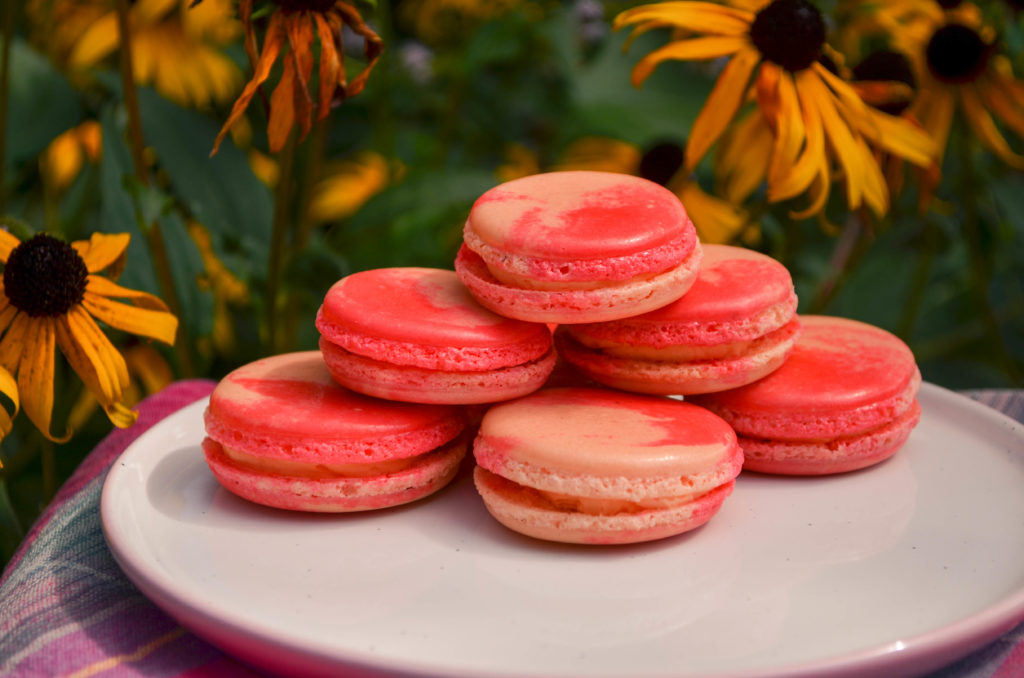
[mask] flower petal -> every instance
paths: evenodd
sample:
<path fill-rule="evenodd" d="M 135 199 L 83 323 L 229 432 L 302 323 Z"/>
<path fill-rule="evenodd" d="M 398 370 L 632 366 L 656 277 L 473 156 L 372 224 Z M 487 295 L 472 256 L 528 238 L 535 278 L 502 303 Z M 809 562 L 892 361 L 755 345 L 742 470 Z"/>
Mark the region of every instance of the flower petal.
<path fill-rule="evenodd" d="M 56 437 L 50 431 L 54 397 L 55 318 L 48 316 L 31 319 L 26 329 L 25 340 L 17 377 L 19 391 L 22 395 L 24 412 L 45 437 L 55 442 L 66 442 L 70 437 L 70 431 Z"/>
<path fill-rule="evenodd" d="M 321 53 L 318 77 L 318 96 L 317 119 L 323 119 L 328 113 L 334 96 L 335 84 L 338 80 L 342 65 L 334 40 L 334 35 L 328 23 L 319 12 L 313 14 L 316 25 L 321 47 Z"/>
<path fill-rule="evenodd" d="M 680 198 L 695 226 L 702 243 L 728 243 L 734 241 L 748 223 L 748 216 L 743 210 L 730 203 L 704 192 L 696 182 L 686 182 L 680 190 Z"/>
<path fill-rule="evenodd" d="M 760 61 L 760 55 L 756 49 L 750 47 L 740 50 L 726 65 L 696 119 L 691 130 L 685 154 L 687 170 L 693 170 L 707 151 L 723 132 L 739 109 L 754 69 Z"/>
<path fill-rule="evenodd" d="M 769 186 L 777 182 L 791 170 L 795 164 L 805 141 L 805 127 L 801 110 L 801 105 L 792 76 L 787 71 L 778 79 L 776 92 L 778 105 L 778 111 L 774 126 L 776 130 L 775 142 L 768 171 L 768 182 Z"/>
<path fill-rule="evenodd" d="M 122 404 L 122 389 L 128 382 L 128 372 L 124 359 L 83 309 L 76 307 L 66 315 L 57 319 L 57 341 L 73 369 L 104 409 L 113 425 L 123 428 L 133 424 L 138 415 Z"/>
<path fill-rule="evenodd" d="M 24 313 L 20 313 L 15 309 L 15 315 L 0 343 L 0 366 L 14 375 L 17 371 L 21 359 L 26 336 L 31 317 Z"/>
<path fill-rule="evenodd" d="M 89 273 L 94 273 L 104 270 L 124 255 L 129 244 L 131 236 L 127 233 L 113 234 L 93 233 L 88 241 L 75 241 L 71 245 L 82 258 Z"/>
<path fill-rule="evenodd" d="M 370 74 L 384 50 L 384 44 L 381 38 L 365 23 L 356 7 L 349 3 L 338 0 L 332 9 L 343 17 L 346 25 L 364 40 L 363 51 L 367 63 L 357 76 L 347 85 L 343 89 L 344 97 L 355 96 L 363 90 Z"/>
<path fill-rule="evenodd" d="M 112 11 L 92 23 L 76 40 L 68 58 L 68 63 L 73 69 L 77 69 L 93 65 L 113 52 L 119 44 L 119 31 L 117 25 L 117 14 Z"/>
<path fill-rule="evenodd" d="M 632 8 L 619 13 L 614 20 L 614 29 L 618 30 L 627 25 L 653 23 L 659 26 L 667 26 L 681 28 L 696 32 L 724 35 L 744 35 L 749 32 L 750 26 L 754 19 L 754 13 L 707 2 L 691 1 L 679 1 L 644 5 Z"/>
<path fill-rule="evenodd" d="M 772 152 L 773 135 L 763 114 L 759 109 L 755 109 L 738 123 L 723 140 L 716 167 L 722 193 L 726 199 L 735 204 L 741 203 L 749 197 L 765 179 Z"/>
<path fill-rule="evenodd" d="M 82 305 L 89 314 L 112 327 L 134 334 L 159 340 L 169 344 L 174 343 L 178 322 L 175 316 L 167 312 L 150 310 L 114 301 L 87 289 L 83 299 Z"/>
<path fill-rule="evenodd" d="M 801 79 L 801 92 L 808 95 L 812 104 L 817 106 L 828 141 L 834 151 L 845 173 L 847 202 L 852 210 L 860 206 L 864 191 L 862 159 L 853 133 L 840 115 L 833 101 L 832 93 L 815 73 L 809 71 L 808 76 Z"/>
<path fill-rule="evenodd" d="M 270 103 L 270 111 L 267 130 L 269 149 L 273 152 L 278 152 L 284 147 L 295 121 L 295 97 L 293 91 L 296 85 L 295 61 L 291 52 L 284 56 L 284 68 L 280 79 L 271 96 Z"/>
<path fill-rule="evenodd" d="M 800 109 L 806 141 L 803 149 L 796 161 L 783 172 L 769 181 L 768 196 L 771 203 L 794 197 L 804 192 L 820 173 L 820 165 L 827 160 L 825 150 L 825 138 L 821 118 L 817 108 L 813 101 L 811 93 L 802 91 L 801 84 L 809 76 L 798 74 L 795 82 L 800 102 Z"/>
<path fill-rule="evenodd" d="M 0 228 L 0 262 L 6 263 L 13 249 L 19 245 L 21 241 L 7 230 Z"/>
<path fill-rule="evenodd" d="M 892 116 L 871 108 L 868 115 L 868 125 L 856 124 L 857 130 L 879 147 L 888 152 L 921 167 L 927 167 L 936 162 L 939 150 L 933 138 L 920 126 L 908 119 Z"/>
<path fill-rule="evenodd" d="M 704 60 L 713 59 L 733 54 L 748 46 L 750 42 L 744 37 L 716 36 L 674 41 L 665 46 L 651 52 L 638 62 L 633 69 L 631 77 L 633 85 L 639 86 L 647 79 L 659 64 L 667 60 Z"/>
<path fill-rule="evenodd" d="M 992 112 L 1019 136 L 1024 136 L 1024 107 L 1017 105 L 1008 91 L 994 84 L 987 83 L 983 85 L 979 83 L 978 88 L 979 93 Z"/>
<path fill-rule="evenodd" d="M 7 436 L 13 428 L 13 419 L 18 413 L 20 406 L 17 382 L 13 376 L 4 369 L 0 368 L 0 391 L 10 399 L 13 403 L 13 411 L 8 411 L 6 406 L 0 407 L 0 440 Z M 2 468 L 2 462 L 0 462 L 0 468 Z"/>
<path fill-rule="evenodd" d="M 252 78 L 246 85 L 221 129 L 216 138 L 211 152 L 211 156 L 216 153 L 223 139 L 234 124 L 240 119 L 252 98 L 256 93 L 262 83 L 266 81 L 286 38 L 282 25 L 282 12 L 274 12 L 271 17 L 266 32 L 263 50 L 256 64 Z"/>
<path fill-rule="evenodd" d="M 962 108 L 973 130 L 982 143 L 1009 165 L 1017 169 L 1024 169 L 1024 157 L 1014 152 L 1009 146 L 1001 133 L 996 126 L 990 114 L 985 110 L 978 92 L 973 87 L 965 86 L 960 89 Z"/>
<path fill-rule="evenodd" d="M 87 277 L 86 294 L 98 295 L 105 297 L 131 299 L 136 306 L 146 309 L 170 313 L 169 307 L 159 298 L 149 293 L 128 288 L 121 286 L 105 277 L 97 275 L 91 275 Z"/>

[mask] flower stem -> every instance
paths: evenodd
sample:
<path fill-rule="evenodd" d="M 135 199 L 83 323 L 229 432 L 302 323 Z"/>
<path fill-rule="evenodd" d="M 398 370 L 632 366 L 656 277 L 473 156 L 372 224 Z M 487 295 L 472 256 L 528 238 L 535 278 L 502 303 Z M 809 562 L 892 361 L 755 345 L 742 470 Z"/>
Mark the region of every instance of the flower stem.
<path fill-rule="evenodd" d="M 833 274 L 821 282 L 808 308 L 808 313 L 815 314 L 824 312 L 843 288 L 858 265 L 869 250 L 873 240 L 872 231 L 865 223 L 865 216 L 859 212 L 850 215 L 849 221 L 837 241 L 833 253 L 831 263 Z"/>
<path fill-rule="evenodd" d="M 962 124 L 959 147 L 961 164 L 962 195 L 964 208 L 963 233 L 967 247 L 972 282 L 971 290 L 975 298 L 980 318 L 986 331 L 987 350 L 998 365 L 1012 382 L 1019 385 L 1024 381 L 1021 368 L 1008 351 L 990 298 L 991 270 L 982 245 L 981 216 L 977 197 L 980 187 L 972 154 L 972 135 Z"/>
<path fill-rule="evenodd" d="M 267 341 L 267 345 L 272 352 L 277 352 L 279 348 L 279 311 L 278 299 L 287 252 L 289 226 L 292 222 L 291 202 L 295 155 L 297 143 L 294 132 L 289 138 L 279 157 L 280 172 L 276 189 L 274 212 L 268 263 L 265 304 Z"/>
<path fill-rule="evenodd" d="M 6 203 L 6 175 L 5 171 L 6 161 L 6 140 L 9 94 L 10 58 L 14 19 L 14 2 L 4 2 L 2 21 L 2 52 L 0 52 L 0 215 L 5 211 Z"/>
<path fill-rule="evenodd" d="M 120 44 L 120 71 L 125 109 L 127 114 L 129 147 L 131 151 L 135 175 L 141 184 L 148 187 L 151 182 L 144 154 L 145 145 L 134 75 L 131 31 L 129 19 L 129 0 L 116 0 L 117 21 Z M 151 254 L 161 294 L 171 311 L 180 319 L 182 315 L 182 307 L 175 288 L 173 275 L 159 221 L 155 221 L 146 228 L 147 245 Z M 196 372 L 191 353 L 191 342 L 185 337 L 179 337 L 174 346 L 181 370 L 186 377 L 194 376 Z M 183 323 L 181 333 L 185 335 L 185 328 Z"/>

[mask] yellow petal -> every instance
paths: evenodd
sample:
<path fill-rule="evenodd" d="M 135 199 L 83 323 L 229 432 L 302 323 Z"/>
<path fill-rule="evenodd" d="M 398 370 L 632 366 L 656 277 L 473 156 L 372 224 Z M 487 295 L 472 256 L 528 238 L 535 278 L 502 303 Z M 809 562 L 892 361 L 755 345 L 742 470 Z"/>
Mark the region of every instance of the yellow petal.
<path fill-rule="evenodd" d="M 811 198 L 811 202 L 808 207 L 803 210 L 789 212 L 791 217 L 798 220 L 803 219 L 822 212 L 827 203 L 830 189 L 830 176 L 827 158 L 822 154 L 819 158 L 816 176 L 809 188 L 809 194 Z"/>
<path fill-rule="evenodd" d="M 759 110 L 754 110 L 740 121 L 723 141 L 721 153 L 716 164 L 716 170 L 721 187 L 721 192 L 728 201 L 737 204 L 742 203 L 755 191 L 765 179 L 773 145 L 773 136 L 763 115 Z"/>
<path fill-rule="evenodd" d="M 760 54 L 754 48 L 744 48 L 733 57 L 723 70 L 692 127 L 686 149 L 686 168 L 692 171 L 704 155 L 722 133 L 735 115 L 742 101 L 754 69 L 760 61 Z"/>
<path fill-rule="evenodd" d="M 743 35 L 747 33 L 754 18 L 754 13 L 707 2 L 687 1 L 665 2 L 639 6 L 619 13 L 614 20 L 614 29 L 618 30 L 627 25 L 649 23 L 686 29 L 695 32 L 725 35 Z"/>
<path fill-rule="evenodd" d="M 846 176 L 846 190 L 848 206 L 853 210 L 860 206 L 864 189 L 862 159 L 858 150 L 856 139 L 847 124 L 840 116 L 833 102 L 832 94 L 820 79 L 811 71 L 804 71 L 800 75 L 808 74 L 801 78 L 800 91 L 808 95 L 812 103 L 817 106 L 828 141 L 833 149 Z"/>
<path fill-rule="evenodd" d="M 69 185 L 79 173 L 84 162 L 84 155 L 83 150 L 75 134 L 75 130 L 71 129 L 64 132 L 51 141 L 44 152 L 41 162 L 41 169 L 46 182 L 57 190 L 61 190 Z"/>
<path fill-rule="evenodd" d="M 688 182 L 680 189 L 680 198 L 696 228 L 701 242 L 722 244 L 734 241 L 747 224 L 748 220 L 746 213 L 741 209 L 730 203 L 704 192 L 695 182 Z"/>
<path fill-rule="evenodd" d="M 136 305 L 141 308 L 169 313 L 169 307 L 159 298 L 146 292 L 135 290 L 121 286 L 107 278 L 96 275 L 87 276 L 86 294 L 106 297 L 130 299 Z"/>
<path fill-rule="evenodd" d="M 74 44 L 73 48 L 69 56 L 69 65 L 73 68 L 80 68 L 93 65 L 113 52 L 119 44 L 119 36 L 116 13 L 110 12 L 91 24 Z"/>
<path fill-rule="evenodd" d="M 857 130 L 879 147 L 888 152 L 921 167 L 927 167 L 937 161 L 938 148 L 934 140 L 924 129 L 907 119 L 897 117 L 872 109 L 869 113 L 869 119 L 866 125 L 857 124 Z"/>
<path fill-rule="evenodd" d="M 318 76 L 319 83 L 317 118 L 322 119 L 328 114 L 334 96 L 335 84 L 338 80 L 342 65 L 334 40 L 333 34 L 328 23 L 320 13 L 313 14 L 321 47 L 321 55 Z"/>
<path fill-rule="evenodd" d="M 167 312 L 151 310 L 114 301 L 87 288 L 82 305 L 92 316 L 112 327 L 134 334 L 159 340 L 169 344 L 174 343 L 178 322 L 175 316 Z"/>
<path fill-rule="evenodd" d="M 273 152 L 278 152 L 284 147 L 296 119 L 294 90 L 296 86 L 296 72 L 295 61 L 291 52 L 284 56 L 284 68 L 281 78 L 272 93 L 270 100 L 270 111 L 267 130 L 269 149 Z"/>
<path fill-rule="evenodd" d="M 115 234 L 93 233 L 88 241 L 74 241 L 72 246 L 82 258 L 89 273 L 95 273 L 105 269 L 124 255 L 130 241 L 131 236 L 127 233 Z"/>
<path fill-rule="evenodd" d="M 955 108 L 955 102 L 952 92 L 945 90 L 936 90 L 923 92 L 914 108 L 918 118 L 936 144 L 937 150 L 937 161 L 941 162 L 947 143 L 952 124 Z"/>
<path fill-rule="evenodd" d="M 992 112 L 1019 136 L 1024 136 L 1024 107 L 1018 106 L 1011 96 L 1008 91 L 996 85 L 987 84 L 983 86 L 979 84 L 977 89 Z"/>
<path fill-rule="evenodd" d="M 820 173 L 820 167 L 823 162 L 827 162 L 825 151 L 825 138 L 821 118 L 811 92 L 805 92 L 800 89 L 805 77 L 798 76 L 796 82 L 800 100 L 800 108 L 806 143 L 797 160 L 784 172 L 769 181 L 768 196 L 771 203 L 794 197 L 804 192 Z"/>
<path fill-rule="evenodd" d="M 26 328 L 25 343 L 18 371 L 18 389 L 22 395 L 24 412 L 45 437 L 56 442 L 66 442 L 70 437 L 70 432 L 55 437 L 50 430 L 54 397 L 55 318 L 47 316 L 32 319 Z"/>
<path fill-rule="evenodd" d="M 8 298 L 4 295 L 0 297 L 0 334 L 7 330 L 8 327 L 14 319 L 18 312 L 17 308 L 9 303 Z"/>
<path fill-rule="evenodd" d="M 127 367 L 122 357 L 83 309 L 76 307 L 68 314 L 57 319 L 57 340 L 69 363 L 104 409 L 114 426 L 123 427 L 133 424 L 137 415 L 122 404 L 122 384 L 127 384 Z"/>
<path fill-rule="evenodd" d="M 137 344 L 125 350 L 124 357 L 133 376 L 143 384 L 147 393 L 156 393 L 170 384 L 174 379 L 173 371 L 161 354 L 149 344 Z"/>
<path fill-rule="evenodd" d="M 675 41 L 650 53 L 638 62 L 632 72 L 631 78 L 634 85 L 638 86 L 645 81 L 659 64 L 667 60 L 704 60 L 713 59 L 733 54 L 749 45 L 749 41 L 744 37 L 716 36 Z"/>
<path fill-rule="evenodd" d="M 6 263 L 13 249 L 20 244 L 20 240 L 8 231 L 0 227 L 0 262 L 7 264 Z"/>
<path fill-rule="evenodd" d="M 889 199 L 888 188 L 880 167 L 875 160 L 872 152 L 863 138 L 858 137 L 857 141 L 859 152 L 863 159 L 862 164 L 865 170 L 864 175 L 864 200 L 868 207 L 878 216 L 883 216 L 889 209 Z"/>
<path fill-rule="evenodd" d="M 13 419 L 19 411 L 20 406 L 17 382 L 13 376 L 4 369 L 0 368 L 0 391 L 12 401 L 13 405 L 13 410 L 9 411 L 6 404 L 0 408 L 0 439 L 7 436 L 10 432 L 13 426 Z"/>
<path fill-rule="evenodd" d="M 804 144 L 805 132 L 801 106 L 795 85 L 791 75 L 784 73 L 777 82 L 778 114 L 775 126 L 776 130 L 776 139 L 768 172 L 768 180 L 769 186 L 783 178 L 793 167 Z"/>
<path fill-rule="evenodd" d="M 1009 165 L 1018 169 L 1024 169 L 1024 157 L 1012 151 L 989 114 L 985 109 L 976 90 L 972 87 L 961 87 L 961 102 L 963 110 L 974 132 L 978 136 L 982 143 Z"/>
<path fill-rule="evenodd" d="M 12 374 L 16 373 L 21 360 L 24 345 L 31 318 L 27 314 L 19 312 L 11 305 L 9 309 L 14 309 L 14 316 L 0 343 L 0 366 Z M 11 311 L 5 311 L 6 316 Z"/>

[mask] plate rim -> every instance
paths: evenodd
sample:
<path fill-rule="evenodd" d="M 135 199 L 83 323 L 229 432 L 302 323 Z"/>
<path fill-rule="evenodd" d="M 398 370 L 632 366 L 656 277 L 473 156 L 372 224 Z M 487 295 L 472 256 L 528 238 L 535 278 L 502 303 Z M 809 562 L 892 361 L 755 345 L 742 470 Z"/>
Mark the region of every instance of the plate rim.
<path fill-rule="evenodd" d="M 204 410 L 210 396 L 204 396 L 165 417 L 135 439 L 112 463 L 103 482 L 100 500 L 101 525 L 104 537 L 117 565 L 148 599 L 194 633 L 241 660 L 253 662 L 245 647 L 253 643 L 278 650 L 278 670 L 321 673 L 325 663 L 367 676 L 450 676 L 454 678 L 469 678 L 477 674 L 460 667 L 416 666 L 405 660 L 386 660 L 386 656 L 353 650 L 337 652 L 291 637 L 285 641 L 265 624 L 246 623 L 236 610 L 209 609 L 178 587 L 145 557 L 143 550 L 132 544 L 123 530 L 114 503 L 121 484 L 131 482 L 125 461 L 145 452 L 154 439 L 161 439 L 181 430 L 195 436 L 188 423 Z M 1008 596 L 968 616 L 935 629 L 884 644 L 811 661 L 770 668 L 708 673 L 716 678 L 805 678 L 827 675 L 839 678 L 876 674 L 879 670 L 897 671 L 899 675 L 912 675 L 944 666 L 994 640 L 1024 621 L 1024 584 Z M 1024 424 L 991 407 L 959 393 L 928 382 L 922 382 L 919 398 L 937 401 L 960 408 L 1002 429 L 1018 443 L 1017 454 L 1024 455 Z M 500 669 L 488 673 L 496 678 L 510 678 L 516 674 Z M 547 672 L 532 672 L 533 678 L 547 678 L 566 674 Z M 673 675 L 689 678 L 695 675 L 684 671 Z"/>

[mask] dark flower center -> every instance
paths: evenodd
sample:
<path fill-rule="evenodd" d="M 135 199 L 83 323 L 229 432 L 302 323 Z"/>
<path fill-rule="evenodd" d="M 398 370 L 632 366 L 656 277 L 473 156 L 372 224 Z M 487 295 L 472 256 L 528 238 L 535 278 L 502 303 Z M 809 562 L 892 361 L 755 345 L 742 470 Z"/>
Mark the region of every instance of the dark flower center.
<path fill-rule="evenodd" d="M 961 4 L 962 0 L 937 0 L 940 7 L 946 10 L 953 9 L 957 7 Z"/>
<path fill-rule="evenodd" d="M 821 54 L 825 41 L 825 23 L 821 12 L 805 0 L 774 0 L 757 14 L 750 28 L 750 35 L 753 43 L 763 57 L 792 72 L 796 72 L 808 68 Z"/>
<path fill-rule="evenodd" d="M 324 13 L 331 9 L 336 4 L 336 0 L 273 0 L 275 4 L 287 11 L 293 12 L 304 11 L 311 11 L 320 13 Z"/>
<path fill-rule="evenodd" d="M 949 23 L 936 30 L 929 41 L 926 50 L 927 63 L 930 71 L 940 81 L 952 84 L 960 84 L 971 82 L 986 69 L 993 45 L 985 43 L 977 32 L 966 26 L 956 23 Z"/>
<path fill-rule="evenodd" d="M 649 148 L 642 156 L 639 165 L 638 174 L 642 177 L 665 187 L 683 164 L 684 154 L 682 147 L 677 143 L 665 141 L 657 143 Z"/>
<path fill-rule="evenodd" d="M 6 296 L 15 307 L 33 317 L 63 315 L 83 300 L 88 273 L 85 263 L 81 257 L 70 245 L 47 234 L 38 234 L 16 246 L 11 252 L 3 273 L 3 280 Z"/>
<path fill-rule="evenodd" d="M 916 87 L 916 80 L 910 63 L 906 56 L 899 52 L 888 50 L 878 50 L 870 54 L 853 68 L 853 78 L 857 81 L 891 81 L 900 82 L 912 88 Z M 898 101 L 874 103 L 876 108 L 891 115 L 899 115 L 909 106 L 910 100 L 900 100 Z"/>

